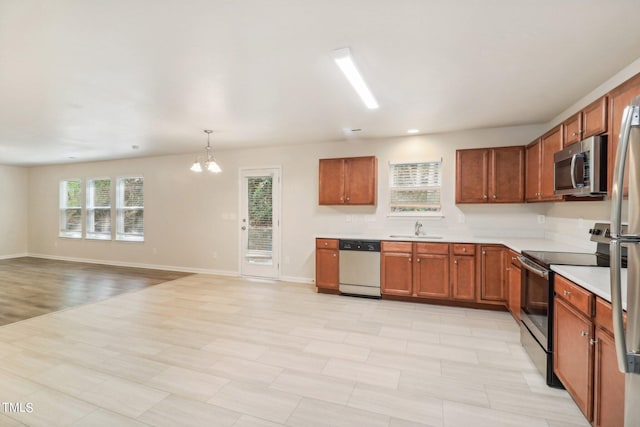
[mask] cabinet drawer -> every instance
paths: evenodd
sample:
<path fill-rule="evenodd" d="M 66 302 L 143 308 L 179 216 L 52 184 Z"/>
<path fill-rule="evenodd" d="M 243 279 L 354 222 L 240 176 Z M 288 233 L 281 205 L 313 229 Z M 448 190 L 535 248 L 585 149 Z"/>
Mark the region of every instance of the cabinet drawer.
<path fill-rule="evenodd" d="M 329 239 L 317 238 L 316 241 L 316 248 L 338 249 L 339 244 L 339 240 L 337 239 Z"/>
<path fill-rule="evenodd" d="M 475 245 L 473 244 L 452 244 L 452 250 L 453 254 L 458 255 L 474 255 L 475 253 Z"/>
<path fill-rule="evenodd" d="M 508 255 L 509 259 L 508 260 L 511 264 L 512 265 L 517 268 L 521 268 L 521 264 L 519 260 L 518 259 L 519 254 L 512 250 L 509 250 Z"/>
<path fill-rule="evenodd" d="M 384 241 L 381 242 L 381 252 L 397 252 L 412 253 L 413 245 L 411 242 Z"/>
<path fill-rule="evenodd" d="M 605 329 L 613 335 L 612 307 L 610 303 L 600 298 L 596 298 L 595 307 L 595 323 Z M 623 316 L 624 323 L 626 324 L 627 319 L 626 312 Z"/>
<path fill-rule="evenodd" d="M 416 243 L 416 253 L 423 254 L 449 254 L 449 243 Z"/>
<path fill-rule="evenodd" d="M 566 301 L 578 310 L 590 318 L 593 312 L 594 295 L 590 292 L 573 283 L 559 275 L 555 275 L 555 292 L 558 297 Z"/>

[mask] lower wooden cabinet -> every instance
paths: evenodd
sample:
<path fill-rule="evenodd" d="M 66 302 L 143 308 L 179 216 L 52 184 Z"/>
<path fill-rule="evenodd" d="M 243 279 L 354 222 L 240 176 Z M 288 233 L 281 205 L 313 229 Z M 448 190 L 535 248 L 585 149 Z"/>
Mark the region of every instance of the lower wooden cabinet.
<path fill-rule="evenodd" d="M 451 296 L 449 273 L 449 244 L 439 243 L 415 243 L 414 251 L 413 278 L 413 296 L 431 298 L 442 298 L 447 299 Z"/>
<path fill-rule="evenodd" d="M 407 296 L 411 296 L 413 288 L 413 274 L 412 270 L 413 250 L 413 244 L 409 242 L 393 242 L 383 241 L 381 244 L 381 293 L 386 295 Z"/>
<path fill-rule="evenodd" d="M 323 289 L 338 290 L 339 282 L 339 258 L 338 239 L 316 239 L 316 286 Z"/>
<path fill-rule="evenodd" d="M 508 302 L 507 306 L 513 317 L 518 321 L 520 321 L 521 293 L 521 270 L 520 263 L 517 258 L 517 253 L 509 250 L 505 250 L 505 262 L 507 266 L 507 278 Z"/>
<path fill-rule="evenodd" d="M 585 416 L 596 427 L 624 427 L 624 376 L 618 369 L 612 326 L 611 304 L 603 300 L 561 276 L 555 275 L 554 322 L 554 371 Z"/>
<path fill-rule="evenodd" d="M 480 276 L 481 274 L 480 287 L 479 302 L 493 304 L 505 305 L 506 301 L 505 276 L 504 247 L 500 245 L 480 245 Z"/>
<path fill-rule="evenodd" d="M 470 301 L 476 301 L 476 279 L 477 271 L 476 266 L 475 245 L 471 244 L 452 244 L 452 252 L 450 261 L 451 281 L 451 296 L 453 300 Z"/>

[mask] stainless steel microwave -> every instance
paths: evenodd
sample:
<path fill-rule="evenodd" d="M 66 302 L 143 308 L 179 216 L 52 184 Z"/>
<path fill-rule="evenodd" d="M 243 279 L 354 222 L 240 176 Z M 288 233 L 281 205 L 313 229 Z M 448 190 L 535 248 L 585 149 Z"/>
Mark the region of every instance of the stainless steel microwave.
<path fill-rule="evenodd" d="M 607 142 L 605 136 L 593 136 L 578 143 L 573 144 L 566 148 L 554 154 L 554 194 L 559 195 L 592 196 L 601 196 L 607 193 Z"/>

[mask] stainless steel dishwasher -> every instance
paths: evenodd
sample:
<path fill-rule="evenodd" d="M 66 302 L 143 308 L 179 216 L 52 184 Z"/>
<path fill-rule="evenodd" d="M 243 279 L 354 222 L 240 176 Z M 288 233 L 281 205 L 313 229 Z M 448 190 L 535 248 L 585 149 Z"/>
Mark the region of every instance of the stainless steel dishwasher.
<path fill-rule="evenodd" d="M 357 296 L 361 296 L 377 298 L 381 298 L 380 285 L 380 240 L 353 240 L 341 239 L 339 242 L 339 290 L 341 294 Z"/>

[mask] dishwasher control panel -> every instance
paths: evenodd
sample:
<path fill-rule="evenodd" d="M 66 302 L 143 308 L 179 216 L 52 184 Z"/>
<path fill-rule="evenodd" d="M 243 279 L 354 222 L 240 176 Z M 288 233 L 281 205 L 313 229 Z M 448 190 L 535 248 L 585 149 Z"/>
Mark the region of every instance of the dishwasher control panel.
<path fill-rule="evenodd" d="M 339 250 L 344 251 L 353 251 L 376 252 L 380 252 L 381 244 L 379 240 L 361 240 L 343 239 L 339 239 Z"/>

